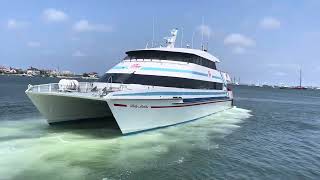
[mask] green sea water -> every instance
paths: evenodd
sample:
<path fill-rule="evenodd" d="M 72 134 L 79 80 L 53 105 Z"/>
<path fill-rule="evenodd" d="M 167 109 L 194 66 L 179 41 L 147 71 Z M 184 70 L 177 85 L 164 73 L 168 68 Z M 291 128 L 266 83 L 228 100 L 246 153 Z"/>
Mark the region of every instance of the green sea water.
<path fill-rule="evenodd" d="M 116 124 L 105 119 L 100 119 L 50 126 L 46 122 L 23 92 L 29 83 L 36 84 L 59 81 L 58 79 L 44 78 L 12 77 L 0 76 L 0 179 L 105 179 L 251 179 L 318 179 L 320 175 L 320 115 L 319 111 L 320 103 L 320 91 L 302 91 L 247 87 L 243 86 L 234 87 L 235 101 L 236 107 L 192 122 L 167 128 L 126 136 L 122 136 Z"/>

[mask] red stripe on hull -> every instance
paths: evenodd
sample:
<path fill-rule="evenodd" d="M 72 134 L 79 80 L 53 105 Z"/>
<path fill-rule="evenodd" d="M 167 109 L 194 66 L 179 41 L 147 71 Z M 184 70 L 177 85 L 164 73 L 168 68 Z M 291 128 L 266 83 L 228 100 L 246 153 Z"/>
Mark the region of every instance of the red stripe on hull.
<path fill-rule="evenodd" d="M 151 108 L 170 108 L 183 107 L 192 106 L 201 105 L 215 103 L 229 101 L 233 101 L 231 100 L 225 100 L 223 101 L 212 101 L 200 103 L 186 104 L 174 106 L 151 106 Z"/>
<path fill-rule="evenodd" d="M 123 104 L 114 104 L 114 106 L 123 107 L 127 107 L 127 105 Z"/>

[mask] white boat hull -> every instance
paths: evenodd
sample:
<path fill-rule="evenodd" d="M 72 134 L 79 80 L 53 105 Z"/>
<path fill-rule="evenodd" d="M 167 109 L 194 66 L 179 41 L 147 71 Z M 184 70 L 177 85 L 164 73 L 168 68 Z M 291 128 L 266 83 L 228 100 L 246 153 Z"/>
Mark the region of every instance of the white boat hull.
<path fill-rule="evenodd" d="M 43 116 L 45 116 L 49 124 L 58 122 L 76 120 L 82 119 L 99 118 L 103 117 L 112 116 L 111 112 L 106 101 L 78 97 L 68 96 L 63 96 L 58 94 L 50 93 L 39 93 L 27 92 L 28 96 Z"/>
<path fill-rule="evenodd" d="M 177 100 L 145 100 L 133 99 L 129 100 L 115 99 L 109 99 L 108 102 L 110 108 L 123 134 L 133 133 L 136 132 L 159 128 L 182 123 L 198 119 L 212 114 L 221 111 L 228 109 L 232 107 L 232 101 L 230 100 L 203 102 L 183 104 L 176 104 L 175 101 Z"/>
<path fill-rule="evenodd" d="M 36 93 L 28 92 L 27 94 L 41 114 L 45 116 L 49 124 L 66 121 L 97 118 L 112 116 L 114 117 L 122 133 L 123 134 L 127 134 L 148 130 L 174 125 L 198 119 L 212 114 L 221 111 L 228 109 L 232 107 L 232 102 L 230 99 L 226 100 L 221 100 L 201 102 L 191 103 L 184 103 L 179 99 L 103 99 L 90 99 L 71 96 L 67 96 L 51 93 Z"/>
<path fill-rule="evenodd" d="M 73 91 L 65 91 L 57 90 L 57 86 L 54 84 L 35 86 L 29 86 L 26 93 L 33 103 L 50 124 L 58 122 L 85 119 L 99 118 L 113 116 L 123 134 L 127 134 L 137 132 L 164 127 L 186 122 L 210 115 L 217 112 L 225 110 L 232 107 L 232 92 L 222 91 L 165 88 L 140 89 L 134 90 L 122 90 L 115 84 L 111 84 L 115 91 L 111 91 L 104 95 L 101 91 L 88 90 L 87 87 L 94 87 L 100 85 L 102 90 L 105 84 L 99 84 L 91 85 L 84 82 L 79 90 Z"/>

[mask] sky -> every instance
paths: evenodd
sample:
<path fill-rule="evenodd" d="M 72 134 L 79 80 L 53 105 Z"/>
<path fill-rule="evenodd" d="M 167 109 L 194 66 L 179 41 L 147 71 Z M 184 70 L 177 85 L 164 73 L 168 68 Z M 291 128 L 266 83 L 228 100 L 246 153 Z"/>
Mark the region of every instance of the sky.
<path fill-rule="evenodd" d="M 154 29 L 154 43 L 158 45 L 164 42 L 163 37 L 168 36 L 171 29 L 179 28 L 176 47 L 186 47 L 187 44 L 191 45 L 193 36 L 193 48 L 200 48 L 203 33 L 204 42 L 208 42 L 208 51 L 220 59 L 221 63 L 217 64 L 218 68 L 229 73 L 233 77 L 240 78 L 241 83 L 281 84 L 298 85 L 299 81 L 299 69 L 302 69 L 303 85 L 320 86 L 320 81 L 318 77 L 320 70 L 319 54 L 320 50 L 320 1 L 316 0 L 301 1 L 295 0 L 270 0 L 266 1 L 254 0 L 200 0 L 194 1 L 164 0 L 153 1 L 141 0 L 106 0 L 58 0 L 52 1 L 30 0 L 26 1 L 16 0 L 0 0 L 0 65 L 24 68 L 32 66 L 42 68 L 70 70 L 78 73 L 95 71 L 103 73 L 123 59 L 126 51 L 134 49 L 145 48 L 147 44 L 151 44 Z"/>

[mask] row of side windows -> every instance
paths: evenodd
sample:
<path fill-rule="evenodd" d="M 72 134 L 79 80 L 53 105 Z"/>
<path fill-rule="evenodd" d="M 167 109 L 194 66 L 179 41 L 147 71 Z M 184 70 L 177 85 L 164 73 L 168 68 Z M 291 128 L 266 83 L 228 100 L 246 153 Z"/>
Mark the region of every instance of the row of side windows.
<path fill-rule="evenodd" d="M 116 73 L 107 73 L 99 79 L 98 82 L 111 82 L 115 83 L 134 84 L 148 85 L 152 86 L 173 87 L 179 88 L 196 89 L 212 89 L 221 90 L 223 89 L 223 85 L 222 83 L 206 81 L 198 80 L 184 78 L 174 77 L 162 76 L 146 75 L 136 74 Z"/>
<path fill-rule="evenodd" d="M 216 69 L 216 67 L 215 62 L 209 60 L 198 56 L 196 55 L 186 53 L 174 52 L 159 51 L 145 50 L 147 51 L 142 50 L 140 51 L 130 51 L 127 53 L 128 55 L 129 56 L 125 57 L 125 60 L 142 59 L 151 59 L 168 60 L 185 62 L 197 64 L 202 66 L 207 67 L 211 69 Z"/>

